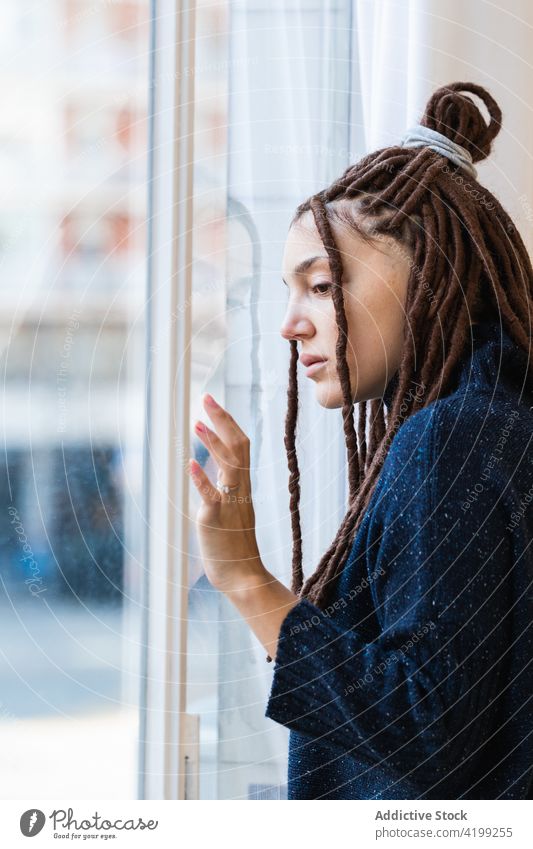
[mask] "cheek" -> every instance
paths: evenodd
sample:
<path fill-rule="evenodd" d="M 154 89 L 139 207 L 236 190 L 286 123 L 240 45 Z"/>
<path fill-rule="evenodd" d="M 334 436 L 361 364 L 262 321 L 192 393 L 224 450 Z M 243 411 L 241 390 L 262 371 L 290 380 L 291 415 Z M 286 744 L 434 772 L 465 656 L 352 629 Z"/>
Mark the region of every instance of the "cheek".
<path fill-rule="evenodd" d="M 329 298 L 319 305 L 315 305 L 312 315 L 315 327 L 319 334 L 323 339 L 328 340 L 328 344 L 335 346 L 337 335 L 337 322 L 335 308 L 332 300 Z"/>
<path fill-rule="evenodd" d="M 353 325 L 364 325 L 368 333 L 385 335 L 403 325 L 406 294 L 406 285 L 405 272 L 386 265 L 382 270 L 382 274 L 376 273 L 368 277 L 358 291 L 359 298 L 349 298 L 353 305 L 350 310 Z"/>
<path fill-rule="evenodd" d="M 347 355 L 352 363 L 356 358 L 360 367 L 369 368 L 396 356 L 399 348 L 402 344 L 405 317 L 404 310 L 406 291 L 406 281 L 397 273 L 393 274 L 389 268 L 383 270 L 383 275 L 377 274 L 367 275 L 357 288 L 357 297 L 348 293 L 345 299 L 345 309 L 348 326 L 348 338 Z"/>

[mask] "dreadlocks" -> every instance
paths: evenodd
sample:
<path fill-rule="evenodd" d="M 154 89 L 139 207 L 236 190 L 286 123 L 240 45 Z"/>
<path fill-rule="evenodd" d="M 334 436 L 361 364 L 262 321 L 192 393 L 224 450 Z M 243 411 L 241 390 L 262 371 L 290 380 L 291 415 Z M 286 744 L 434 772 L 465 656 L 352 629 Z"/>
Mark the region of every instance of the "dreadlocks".
<path fill-rule="evenodd" d="M 298 403 L 297 370 L 298 353 L 296 340 L 290 340 L 288 406 L 285 424 L 285 442 L 289 471 L 290 506 L 293 542 L 292 591 L 323 608 L 333 581 L 343 569 L 356 531 L 367 508 L 395 432 L 410 415 L 452 390 L 456 367 L 465 354 L 471 322 L 484 315 L 500 316 L 503 326 L 515 343 L 528 353 L 527 388 L 533 391 L 533 370 L 529 361 L 531 330 L 530 306 L 533 289 L 533 270 L 526 248 L 515 226 L 496 198 L 444 157 L 428 147 L 391 146 L 371 153 L 349 168 L 333 183 L 298 206 L 290 226 L 306 212 L 311 211 L 329 260 L 333 285 L 332 294 L 338 328 L 336 359 L 343 399 L 342 414 L 348 461 L 349 506 L 338 532 L 313 573 L 304 583 L 299 508 L 299 471 L 295 447 Z M 389 238 L 409 252 L 410 270 L 405 307 L 404 346 L 390 405 L 386 411 L 382 398 L 357 403 L 357 427 L 354 423 L 355 410 L 345 353 L 348 334 L 342 286 L 342 262 L 329 222 L 342 220 L 365 240 Z M 459 82 L 437 89 L 428 102 L 420 123 L 467 149 L 475 163 L 487 157 L 501 125 L 501 109 L 485 88 L 469 82 Z M 474 101 L 461 92 L 469 92 L 482 98 L 490 117 L 488 125 Z M 406 391 L 412 380 L 424 389 L 421 394 Z"/>

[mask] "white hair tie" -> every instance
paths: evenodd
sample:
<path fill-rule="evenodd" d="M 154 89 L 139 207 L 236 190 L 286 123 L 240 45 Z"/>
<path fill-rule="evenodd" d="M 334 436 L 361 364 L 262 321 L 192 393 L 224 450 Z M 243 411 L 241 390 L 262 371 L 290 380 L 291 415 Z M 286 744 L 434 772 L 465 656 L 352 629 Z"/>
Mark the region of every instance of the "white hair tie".
<path fill-rule="evenodd" d="M 427 146 L 451 160 L 453 163 L 462 168 L 473 178 L 477 179 L 477 171 L 473 164 L 472 154 L 463 147 L 453 142 L 444 135 L 425 126 L 419 124 L 408 129 L 401 141 L 401 146 L 410 147 L 418 147 Z"/>

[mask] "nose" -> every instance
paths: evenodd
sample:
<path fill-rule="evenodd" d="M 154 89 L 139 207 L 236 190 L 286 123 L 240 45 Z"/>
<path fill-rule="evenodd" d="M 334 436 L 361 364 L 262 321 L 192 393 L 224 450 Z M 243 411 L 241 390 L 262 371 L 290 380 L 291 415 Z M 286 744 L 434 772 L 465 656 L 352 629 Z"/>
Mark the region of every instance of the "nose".
<path fill-rule="evenodd" d="M 298 305 L 289 306 L 286 313 L 280 329 L 280 333 L 283 338 L 289 341 L 293 339 L 298 340 L 311 337 L 315 331 L 313 324 Z"/>

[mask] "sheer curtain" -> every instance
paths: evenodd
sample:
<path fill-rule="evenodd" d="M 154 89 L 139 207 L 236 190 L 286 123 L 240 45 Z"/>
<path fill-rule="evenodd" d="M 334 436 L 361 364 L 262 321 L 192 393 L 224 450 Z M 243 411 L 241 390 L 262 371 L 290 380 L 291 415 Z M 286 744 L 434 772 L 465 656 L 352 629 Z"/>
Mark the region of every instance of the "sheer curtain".
<path fill-rule="evenodd" d="M 418 120 L 432 91 L 439 86 L 455 81 L 473 81 L 487 88 L 503 109 L 503 123 L 490 158 L 478 165 L 479 180 L 497 194 L 517 223 L 530 253 L 533 248 L 533 110 L 530 95 L 533 84 L 533 66 L 530 59 L 533 30 L 533 7 L 525 0 L 511 0 L 503 5 L 485 0 L 371 0 L 354 0 L 354 53 L 353 72 L 355 105 L 352 126 L 354 138 L 369 151 L 397 140 L 407 127 Z"/>
<path fill-rule="evenodd" d="M 526 65 L 525 38 L 518 33 L 532 13 L 520 2 L 522 17 L 491 8 L 482 0 L 471 4 L 412 0 L 349 0 L 273 2 L 234 0 L 229 4 L 226 316 L 227 347 L 223 371 L 225 404 L 252 439 L 252 480 L 259 546 L 266 567 L 288 586 L 291 578 L 291 535 L 287 485 L 288 475 L 283 441 L 289 349 L 279 332 L 286 305 L 286 292 L 281 279 L 281 258 L 289 221 L 298 203 L 329 183 L 366 152 L 397 141 L 409 125 L 417 121 L 433 88 L 460 78 L 484 83 L 513 115 L 497 143 L 494 160 L 481 167 L 481 179 L 498 189 L 513 213 L 524 220 L 528 210 L 518 194 L 531 196 L 530 144 L 531 117 L 525 96 L 532 69 Z M 216 770 L 218 798 L 284 798 L 285 790 L 288 731 L 263 717 L 272 674 L 263 649 L 228 601 L 218 599 L 218 665 Z M 304 574 L 310 575 L 334 535 L 345 512 L 347 487 L 345 447 L 339 410 L 323 410 L 314 399 L 314 384 L 299 375 L 300 408 L 297 446 L 300 465 Z M 496 81 L 484 50 L 494 39 L 502 56 Z M 511 43 L 523 46 L 511 59 L 516 78 L 514 90 L 504 54 Z M 523 119 L 525 124 L 515 136 L 512 127 Z M 507 150 L 518 154 L 510 163 Z M 497 40 L 498 26 L 505 27 Z"/>
<path fill-rule="evenodd" d="M 252 479 L 259 545 L 266 568 L 290 585 L 291 535 L 287 485 L 288 474 L 283 440 L 288 366 L 288 344 L 279 333 L 286 305 L 286 290 L 281 279 L 281 258 L 289 222 L 297 203 L 334 178 L 348 164 L 350 98 L 351 8 L 348 0 L 332 3 L 292 3 L 234 2 L 231 6 L 230 43 L 228 208 L 229 218 L 227 331 L 229 344 L 225 373 L 226 404 L 249 434 L 252 442 Z M 219 695 L 219 793 L 221 797 L 277 798 L 284 797 L 288 730 L 265 719 L 264 714 L 271 674 L 264 650 L 229 605 L 222 605 Z M 301 507 L 304 541 L 304 570 L 309 575 L 340 524 L 345 498 L 345 457 L 340 411 L 324 411 L 314 400 L 313 385 L 300 381 L 300 423 L 298 451 L 302 473 Z"/>
<path fill-rule="evenodd" d="M 408 0 L 401 2 L 390 0 L 354 0 L 354 98 L 356 98 L 352 126 L 353 135 L 366 152 L 397 142 L 409 122 L 415 118 L 419 100 L 425 89 L 425 84 L 421 71 L 424 50 L 421 38 L 424 0 Z"/>

